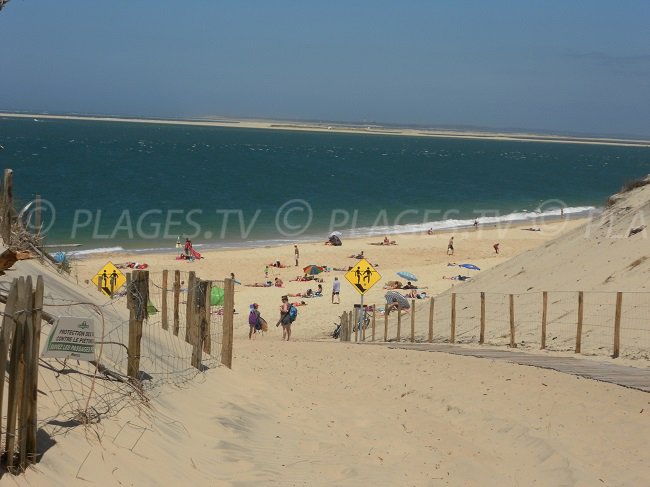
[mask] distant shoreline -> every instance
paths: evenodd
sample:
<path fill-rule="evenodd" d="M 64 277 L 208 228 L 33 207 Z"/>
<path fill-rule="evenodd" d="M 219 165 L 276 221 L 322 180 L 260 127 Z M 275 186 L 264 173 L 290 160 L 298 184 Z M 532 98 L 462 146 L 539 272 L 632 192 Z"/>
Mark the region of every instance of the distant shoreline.
<path fill-rule="evenodd" d="M 173 125 L 179 125 L 246 128 L 252 129 L 338 133 L 372 135 L 386 135 L 416 137 L 454 138 L 511 141 L 561 143 L 638 147 L 650 147 L 650 140 L 601 137 L 581 137 L 527 133 L 517 133 L 469 131 L 381 126 L 367 126 L 339 123 L 320 123 L 281 121 L 275 120 L 237 119 L 221 118 L 213 120 L 205 119 L 178 119 L 134 118 L 103 116 L 57 115 L 34 113 L 0 112 L 0 117 L 5 117 L 22 119 L 35 118 L 61 120 L 143 123 Z"/>

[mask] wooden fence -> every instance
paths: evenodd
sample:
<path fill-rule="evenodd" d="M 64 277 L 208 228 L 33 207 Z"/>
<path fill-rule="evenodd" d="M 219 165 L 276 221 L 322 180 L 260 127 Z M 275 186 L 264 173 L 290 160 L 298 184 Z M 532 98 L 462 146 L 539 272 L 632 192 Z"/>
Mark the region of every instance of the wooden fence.
<path fill-rule="evenodd" d="M 165 270 L 162 275 L 161 304 L 161 328 L 178 337 L 181 329 L 181 292 L 185 291 L 185 327 L 184 340 L 192 346 L 191 366 L 202 371 L 202 353 L 213 354 L 213 348 L 211 326 L 211 292 L 213 281 L 199 279 L 193 271 L 189 273 L 186 289 L 181 287 L 180 271 L 174 271 L 174 278 L 170 285 L 169 272 Z M 149 317 L 148 308 L 151 302 L 149 295 L 150 284 L 148 271 L 137 270 L 127 274 L 127 306 L 129 310 L 128 357 L 127 375 L 133 380 L 139 380 L 143 322 Z M 234 304 L 234 281 L 226 278 L 223 283 L 224 289 L 223 317 L 221 335 L 221 363 L 232 369 L 233 322 Z M 171 300 L 171 321 L 169 314 Z"/>
<path fill-rule="evenodd" d="M 422 342 L 473 343 L 568 351 L 596 355 L 605 353 L 615 358 L 621 356 L 650 359 L 650 293 L 596 292 L 575 291 L 508 294 L 494 293 L 450 293 L 423 300 L 411 300 L 409 309 L 384 314 L 374 306 L 369 308 L 365 329 L 358 331 L 358 310 L 342 313 L 340 340 L 345 341 L 399 341 Z M 376 322 L 383 320 L 383 330 L 377 330 Z"/>
<path fill-rule="evenodd" d="M 13 474 L 24 471 L 30 463 L 37 463 L 37 409 L 38 387 L 38 369 L 40 350 L 41 320 L 44 288 L 42 276 L 38 276 L 34 287 L 31 277 L 14 279 L 9 290 L 2 321 L 2 328 L 0 335 L 0 418 L 4 418 L 4 409 L 6 404 L 6 422 L 2 429 L 4 440 L 4 458 L 6 469 Z M 7 397 L 6 402 L 4 397 L 5 381 L 7 385 Z"/>

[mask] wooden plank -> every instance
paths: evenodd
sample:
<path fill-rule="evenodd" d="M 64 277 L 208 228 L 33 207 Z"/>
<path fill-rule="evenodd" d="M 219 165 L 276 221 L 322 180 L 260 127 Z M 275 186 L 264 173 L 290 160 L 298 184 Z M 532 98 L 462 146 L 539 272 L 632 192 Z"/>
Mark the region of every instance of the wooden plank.
<path fill-rule="evenodd" d="M 15 450 L 17 435 L 16 424 L 18 411 L 20 410 L 20 399 L 22 392 L 22 382 L 20 370 L 21 368 L 20 362 L 22 358 L 24 333 L 24 313 L 18 313 L 18 311 L 23 310 L 26 304 L 25 299 L 25 281 L 23 277 L 20 277 L 17 282 L 17 299 L 15 313 L 15 322 L 16 326 L 11 347 L 11 356 L 8 368 L 8 378 L 9 382 L 5 448 L 6 452 L 6 462 L 7 468 L 10 472 L 14 472 Z"/>
<path fill-rule="evenodd" d="M 401 323 L 402 311 L 400 307 L 398 310 L 397 326 L 397 330 L 396 341 L 400 342 L 401 340 Z"/>
<path fill-rule="evenodd" d="M 2 319 L 2 330 L 0 334 L 0 420 L 4 416 L 2 413 L 4 401 L 5 376 L 7 371 L 8 359 L 8 353 L 14 336 L 16 325 L 14 318 L 15 312 L 17 308 L 18 298 L 18 290 L 17 279 L 14 279 L 11 284 Z"/>
<path fill-rule="evenodd" d="M 34 369 L 38 367 L 38 358 L 35 362 L 33 355 L 33 338 L 34 334 L 32 318 L 33 308 L 32 278 L 29 276 L 26 278 L 24 290 L 25 295 L 22 319 L 24 324 L 23 329 L 23 349 L 21 365 L 22 373 L 22 380 L 21 403 L 18 418 L 18 443 L 19 447 L 18 464 L 19 468 L 23 471 L 28 467 L 27 447 L 29 420 L 29 410 L 31 402 L 31 386 Z"/>
<path fill-rule="evenodd" d="M 455 343 L 456 325 L 456 293 L 451 293 L 451 309 L 450 332 L 450 343 Z"/>
<path fill-rule="evenodd" d="M 224 279 L 224 312 L 222 326 L 222 333 L 223 337 L 222 340 L 221 363 L 232 369 L 233 342 L 234 310 L 234 280 L 230 278 Z"/>
<path fill-rule="evenodd" d="M 433 342 L 433 326 L 434 316 L 435 298 L 431 297 L 433 298 L 430 298 L 429 321 L 428 336 L 428 342 L 431 343 Z"/>
<path fill-rule="evenodd" d="M 3 209 L 2 222 L 1 235 L 6 247 L 10 247 L 11 243 L 11 229 L 14 209 L 13 206 L 13 170 L 8 168 L 4 170 L 3 195 Z"/>
<path fill-rule="evenodd" d="M 130 315 L 129 322 L 129 337 L 127 367 L 127 375 L 133 380 L 138 380 L 139 376 L 139 372 L 143 321 L 147 318 L 147 306 L 149 298 L 148 292 L 149 286 L 149 271 L 136 270 L 132 274 L 132 280 L 127 292 L 131 299 Z"/>
<path fill-rule="evenodd" d="M 162 284 L 161 307 L 161 316 L 162 328 L 167 331 L 169 327 L 168 318 L 167 294 L 168 292 L 168 270 L 163 270 L 162 275 Z"/>
<path fill-rule="evenodd" d="M 188 277 L 186 299 L 186 320 L 185 341 L 190 344 L 192 344 L 191 335 L 195 326 L 195 315 L 196 287 L 197 283 L 196 279 L 196 275 L 194 271 L 189 271 Z"/>
<path fill-rule="evenodd" d="M 583 291 L 579 291 L 578 296 L 578 316 L 576 332 L 576 336 L 575 353 L 581 353 L 581 345 L 583 322 L 584 300 Z"/>
<path fill-rule="evenodd" d="M 509 298 L 509 306 L 510 328 L 510 348 L 516 348 L 515 329 L 514 301 L 514 295 L 510 293 Z"/>
<path fill-rule="evenodd" d="M 181 286 L 180 271 L 176 270 L 174 274 L 173 297 L 173 335 L 178 336 L 179 332 L 180 322 L 179 315 L 180 293 Z"/>
<path fill-rule="evenodd" d="M 203 332 L 205 320 L 205 295 L 207 283 L 208 282 L 198 279 L 196 281 L 196 292 L 194 306 L 194 314 L 196 321 L 190 332 L 190 341 L 192 348 L 191 365 L 200 370 L 201 366 L 203 342 Z"/>
<path fill-rule="evenodd" d="M 410 339 L 411 343 L 415 342 L 415 301 L 416 300 L 412 299 L 411 306 L 411 334 Z"/>
<path fill-rule="evenodd" d="M 385 309 L 384 314 L 384 334 L 383 341 L 386 342 L 387 342 L 388 332 L 388 323 L 389 315 Z"/>
<path fill-rule="evenodd" d="M 614 331 L 613 358 L 618 358 L 620 351 L 620 333 L 621 317 L 623 292 L 617 292 L 615 314 Z"/>
<path fill-rule="evenodd" d="M 38 445 L 37 441 L 38 423 L 38 377 L 39 379 L 38 369 L 40 353 L 40 344 L 42 311 L 44 292 L 44 282 L 43 277 L 39 275 L 36 281 L 36 285 L 33 295 L 33 317 L 34 337 L 32 347 L 32 354 L 35 366 L 32 370 L 31 389 L 29 399 L 30 405 L 28 421 L 27 444 L 27 452 L 31 463 L 36 463 L 38 459 Z"/>
<path fill-rule="evenodd" d="M 373 304 L 372 324 L 372 334 L 371 334 L 373 343 L 375 341 L 376 331 L 376 304 Z"/>
<path fill-rule="evenodd" d="M 481 329 L 479 335 L 478 341 L 482 346 L 485 341 L 485 293 L 481 291 L 481 325 L 480 323 Z"/>
<path fill-rule="evenodd" d="M 212 354 L 211 343 L 211 321 L 212 317 L 211 310 L 211 297 L 212 281 L 206 281 L 205 302 L 206 318 L 204 327 L 203 328 L 203 351 L 208 354 Z"/>
<path fill-rule="evenodd" d="M 547 326 L 547 314 L 548 296 L 548 292 L 544 290 L 543 294 L 542 313 L 541 336 L 541 345 L 540 347 L 542 350 L 546 348 Z"/>

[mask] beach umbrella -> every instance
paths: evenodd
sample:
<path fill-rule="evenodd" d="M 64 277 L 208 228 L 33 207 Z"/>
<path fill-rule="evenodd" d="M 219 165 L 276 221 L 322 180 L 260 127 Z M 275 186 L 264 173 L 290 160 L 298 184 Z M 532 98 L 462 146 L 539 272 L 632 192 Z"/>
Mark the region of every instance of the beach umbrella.
<path fill-rule="evenodd" d="M 342 235 L 343 234 L 339 231 L 334 231 L 330 233 L 330 237 L 332 236 L 341 237 Z"/>
<path fill-rule="evenodd" d="M 409 272 L 403 271 L 401 271 L 396 273 L 398 276 L 403 278 L 407 280 L 408 281 L 414 282 L 418 281 L 418 278 L 413 274 Z"/>
<path fill-rule="evenodd" d="M 459 267 L 465 268 L 471 270 L 475 270 L 479 271 L 480 269 L 479 267 L 473 264 L 460 264 Z"/>
<path fill-rule="evenodd" d="M 315 265 L 307 265 L 303 270 L 305 275 L 316 275 L 324 271 L 325 270 L 323 267 Z"/>
<path fill-rule="evenodd" d="M 408 300 L 405 296 L 400 293 L 396 291 L 389 291 L 385 294 L 386 304 L 390 304 L 396 301 L 401 309 L 410 309 L 410 304 Z"/>

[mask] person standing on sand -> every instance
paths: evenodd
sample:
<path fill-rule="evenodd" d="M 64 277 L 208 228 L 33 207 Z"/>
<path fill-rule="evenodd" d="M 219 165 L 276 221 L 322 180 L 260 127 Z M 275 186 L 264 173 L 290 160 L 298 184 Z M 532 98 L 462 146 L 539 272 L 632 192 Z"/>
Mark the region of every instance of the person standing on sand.
<path fill-rule="evenodd" d="M 336 296 L 337 300 L 337 304 L 340 304 L 340 282 L 336 276 L 334 279 L 332 290 L 332 304 L 334 304 L 334 297 Z"/>
<path fill-rule="evenodd" d="M 454 237 L 452 236 L 448 242 L 447 255 L 454 255 Z"/>
<path fill-rule="evenodd" d="M 269 270 L 269 266 L 267 265 L 266 264 L 264 272 L 265 274 L 265 278 L 268 278 Z"/>
<path fill-rule="evenodd" d="M 283 340 L 289 341 L 291 334 L 291 323 L 289 310 L 290 306 L 288 302 L 288 296 L 282 296 L 282 304 L 280 308 L 280 319 L 276 325 L 276 327 L 282 324 L 283 332 Z"/>
<path fill-rule="evenodd" d="M 495 243 L 493 246 L 494 249 L 496 254 L 499 254 L 499 243 Z"/>
<path fill-rule="evenodd" d="M 478 229 L 478 221 L 479 220 L 475 219 L 473 224 L 475 229 Z"/>
<path fill-rule="evenodd" d="M 256 302 L 250 305 L 249 326 L 249 340 L 253 339 L 255 334 L 259 331 L 260 327 L 260 320 L 261 316 L 259 310 L 258 311 L 259 306 Z"/>
<path fill-rule="evenodd" d="M 298 266 L 299 264 L 299 250 L 297 245 L 294 245 L 295 264 L 295 266 Z"/>

